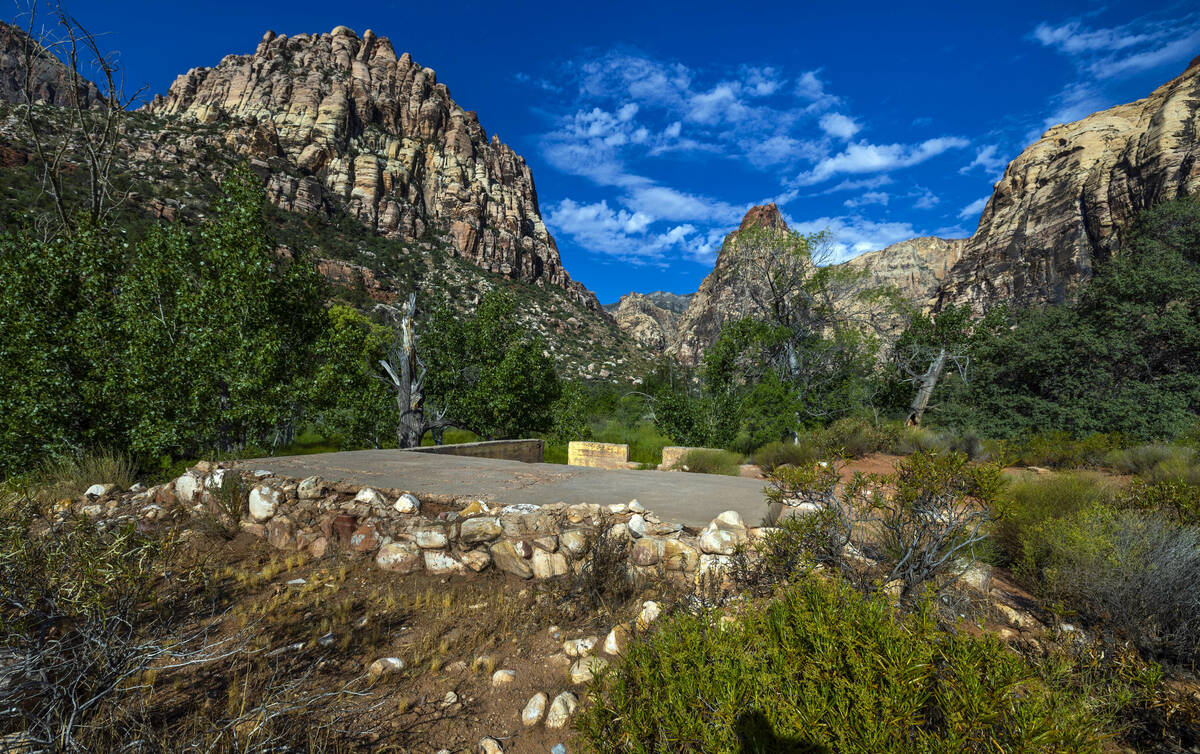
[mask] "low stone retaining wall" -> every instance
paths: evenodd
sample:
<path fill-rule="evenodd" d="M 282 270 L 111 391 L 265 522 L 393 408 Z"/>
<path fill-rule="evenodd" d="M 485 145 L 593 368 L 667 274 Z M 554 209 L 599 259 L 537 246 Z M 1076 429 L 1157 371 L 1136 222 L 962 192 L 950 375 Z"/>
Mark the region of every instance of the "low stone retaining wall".
<path fill-rule="evenodd" d="M 615 470 L 636 468 L 636 464 L 629 463 L 629 448 L 627 444 L 602 443 L 587 441 L 571 441 L 568 446 L 568 465 Z"/>
<path fill-rule="evenodd" d="M 527 463 L 543 463 L 545 456 L 545 442 L 540 439 L 521 439 L 519 440 L 502 440 L 452 444 L 437 446 L 425 446 L 407 449 L 414 452 L 517 461 Z"/>
<path fill-rule="evenodd" d="M 720 452 L 719 450 L 699 447 L 673 446 L 667 446 L 662 449 L 662 461 L 659 469 L 664 470 L 668 470 L 678 465 L 679 463 L 686 454 L 694 450 L 711 450 L 715 452 Z"/>
<path fill-rule="evenodd" d="M 121 491 L 99 484 L 74 505 L 77 513 L 115 524 L 133 521 L 140 527 L 152 528 L 172 522 L 185 524 L 188 516 L 222 516 L 215 493 L 230 474 L 238 474 L 242 482 L 242 529 L 267 540 L 276 550 L 304 552 L 315 558 L 329 557 L 339 549 L 371 556 L 378 568 L 404 575 L 424 571 L 437 575 L 467 574 L 493 568 L 526 579 L 554 578 L 580 568 L 600 531 L 629 541 L 629 568 L 648 576 L 667 576 L 692 580 L 727 567 L 737 548 L 763 537 L 772 529 L 747 527 L 736 511 L 725 511 L 700 532 L 660 519 L 635 500 L 608 506 L 586 503 L 537 506 L 525 504 L 489 507 L 481 501 L 453 501 L 426 496 L 424 500 L 404 491 L 330 483 L 316 477 L 299 480 L 276 476 L 267 471 L 249 472 L 201 464 L 171 483 L 152 488 Z"/>

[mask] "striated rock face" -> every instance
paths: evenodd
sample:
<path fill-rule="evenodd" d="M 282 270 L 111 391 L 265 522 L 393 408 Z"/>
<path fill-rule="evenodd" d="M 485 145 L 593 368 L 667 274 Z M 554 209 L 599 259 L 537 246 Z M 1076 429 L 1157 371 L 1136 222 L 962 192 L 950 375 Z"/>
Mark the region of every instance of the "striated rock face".
<path fill-rule="evenodd" d="M 952 267 L 961 260 L 967 239 L 944 239 L 930 236 L 912 239 L 893 244 L 881 250 L 865 253 L 846 262 L 848 268 L 866 271 L 865 282 L 872 287 L 895 287 L 908 300 L 915 303 L 928 302 L 935 298 L 941 285 L 946 279 Z"/>
<path fill-rule="evenodd" d="M 407 53 L 398 56 L 389 40 L 367 31 L 360 37 L 343 26 L 328 34 L 287 36 L 267 32 L 252 55 L 228 55 L 215 68 L 196 68 L 179 77 L 166 93 L 147 106 L 150 115 L 193 122 L 215 128 L 225 146 L 251 158 L 265 175 L 270 199 L 284 209 L 307 213 L 322 212 L 329 201 L 339 205 L 367 226 L 387 236 L 412 241 L 430 234 L 445 234 L 454 252 L 484 269 L 527 281 L 560 286 L 591 309 L 600 310 L 594 296 L 564 271 L 556 245 L 541 217 L 532 175 L 524 160 L 493 135 L 489 141 L 474 112 L 462 110 L 433 71 L 412 61 Z"/>
<path fill-rule="evenodd" d="M 676 356 L 682 363 L 695 365 L 699 363 L 705 350 L 714 342 L 724 322 L 748 316 L 750 305 L 748 283 L 737 274 L 737 263 L 741 255 L 754 252 L 738 245 L 738 234 L 753 227 L 786 228 L 786 224 L 774 203 L 751 208 L 744 217 L 737 231 L 730 233 L 724 240 L 713 270 L 704 280 L 692 298 L 687 309 L 679 320 L 674 342 L 668 345 L 667 353 Z"/>
<path fill-rule="evenodd" d="M 58 106 L 74 105 L 76 97 L 72 96 L 73 85 L 69 69 L 56 57 L 46 50 L 21 29 L 0 21 L 0 101 L 25 105 L 26 98 L 24 93 L 25 55 L 29 44 L 34 46 L 31 76 L 34 102 Z M 91 82 L 81 78 L 77 90 L 78 98 L 83 107 L 89 108 L 102 103 L 101 93 Z"/>
<path fill-rule="evenodd" d="M 622 297 L 614 309 L 608 309 L 614 316 L 619 327 L 643 347 L 655 353 L 661 353 L 674 343 L 677 323 L 680 317 L 679 313 L 663 308 L 655 303 L 651 295 L 631 293 Z"/>
<path fill-rule="evenodd" d="M 1198 57 L 1182 75 L 1158 88 L 1146 98 L 1096 113 L 1076 122 L 1053 127 L 1009 165 L 983 212 L 977 232 L 967 243 L 960 261 L 951 269 L 939 293 L 939 305 L 969 303 L 978 311 L 1000 301 L 1018 305 L 1064 301 L 1079 284 L 1090 278 L 1094 264 L 1112 254 L 1135 213 L 1153 204 L 1200 191 L 1200 61 Z"/>

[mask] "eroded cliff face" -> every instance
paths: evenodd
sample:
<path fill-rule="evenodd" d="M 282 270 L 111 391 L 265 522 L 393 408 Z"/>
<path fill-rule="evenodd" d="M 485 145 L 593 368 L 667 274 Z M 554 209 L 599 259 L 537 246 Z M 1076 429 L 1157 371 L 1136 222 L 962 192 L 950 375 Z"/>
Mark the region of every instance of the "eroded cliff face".
<path fill-rule="evenodd" d="M 871 287 L 894 287 L 906 300 L 919 305 L 926 305 L 936 298 L 937 293 L 953 266 L 961 260 L 967 239 L 946 239 L 929 236 L 911 239 L 893 244 L 881 250 L 864 253 L 846 262 L 846 267 L 866 272 L 864 283 Z"/>
<path fill-rule="evenodd" d="M 325 213 L 338 206 L 383 235 L 409 241 L 443 233 L 454 253 L 484 269 L 518 279 L 562 287 L 591 309 L 601 310 L 592 293 L 569 277 L 541 216 L 531 171 L 523 159 L 493 135 L 489 141 L 475 114 L 456 104 L 433 70 L 413 62 L 407 53 L 398 56 L 389 40 L 367 31 L 360 37 L 344 26 L 327 34 L 286 36 L 267 32 L 252 55 L 228 55 L 214 68 L 195 68 L 178 78 L 165 96 L 158 96 L 145 110 L 153 116 L 195 123 L 216 134 L 223 147 L 249 157 L 266 179 L 269 198 L 282 208 L 303 213 Z"/>
<path fill-rule="evenodd" d="M 641 346 L 654 354 L 662 353 L 675 342 L 680 313 L 659 306 L 650 295 L 631 293 L 622 297 L 615 307 L 606 307 L 615 318 L 618 326 Z"/>
<path fill-rule="evenodd" d="M 939 305 L 968 303 L 978 311 L 1000 302 L 1018 306 L 1064 301 L 1092 275 L 1095 263 L 1111 255 L 1120 245 L 1122 233 L 1139 210 L 1170 199 L 1200 191 L 1200 61 L 1198 57 L 1183 74 L 1160 87 L 1146 98 L 1096 113 L 1076 122 L 1053 127 L 1009 164 L 986 207 L 975 235 L 966 243 L 961 260 L 950 271 L 938 295 Z"/>
<path fill-rule="evenodd" d="M 17 104 L 26 104 L 25 83 L 25 62 L 27 50 L 30 54 L 32 64 L 29 78 L 33 103 L 64 107 L 73 105 L 77 101 L 84 108 L 102 105 L 103 99 L 97 87 L 91 82 L 82 78 L 74 81 L 68 69 L 23 30 L 15 26 L 0 22 L 0 101 Z"/>
<path fill-rule="evenodd" d="M 749 315 L 751 311 L 750 282 L 737 272 L 742 256 L 755 251 L 737 242 L 741 233 L 754 227 L 773 228 L 787 228 L 786 224 L 776 205 L 772 203 L 751 208 L 744 217 L 738 228 L 725 238 L 712 272 L 705 278 L 678 322 L 674 342 L 668 345 L 666 352 L 686 364 L 699 364 L 704 352 L 715 340 L 723 324 Z"/>

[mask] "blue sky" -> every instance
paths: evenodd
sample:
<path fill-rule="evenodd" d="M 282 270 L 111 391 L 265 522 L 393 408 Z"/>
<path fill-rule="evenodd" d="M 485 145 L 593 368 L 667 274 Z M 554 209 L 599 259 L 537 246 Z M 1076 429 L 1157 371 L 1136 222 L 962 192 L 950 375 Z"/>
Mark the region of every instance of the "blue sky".
<path fill-rule="evenodd" d="M 437 71 L 457 102 L 526 158 L 533 170 L 543 214 L 557 240 L 567 269 L 607 303 L 632 290 L 692 292 L 711 268 L 722 239 L 751 205 L 776 200 L 791 224 L 804 232 L 832 231 L 842 258 L 918 235 L 967 236 L 975 229 L 984 202 L 1007 163 L 1051 125 L 1141 97 L 1180 72 L 1200 50 L 1200 12 L 1193 3 L 818 3 L 741 3 L 381 2 L 77 2 L 69 9 L 112 49 L 120 51 L 128 80 L 157 94 L 191 66 L 214 65 L 227 53 L 251 53 L 263 33 L 325 32 L 340 24 L 390 37 L 395 47 Z"/>

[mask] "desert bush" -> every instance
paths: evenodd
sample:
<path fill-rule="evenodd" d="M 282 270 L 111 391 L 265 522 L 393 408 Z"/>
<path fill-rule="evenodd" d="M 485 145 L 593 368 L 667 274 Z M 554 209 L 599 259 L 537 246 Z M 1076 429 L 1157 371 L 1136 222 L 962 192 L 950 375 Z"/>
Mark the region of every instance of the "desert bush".
<path fill-rule="evenodd" d="M 903 427 L 898 434 L 897 442 L 887 450 L 897 454 L 906 455 L 919 452 L 940 451 L 950 450 L 950 445 L 945 435 L 927 427 L 913 426 L 911 427 Z"/>
<path fill-rule="evenodd" d="M 763 446 L 754 453 L 752 459 L 754 463 L 767 472 L 772 471 L 782 465 L 806 465 L 814 463 L 823 457 L 824 453 L 812 443 L 810 438 L 803 436 L 796 442 L 773 442 Z"/>
<path fill-rule="evenodd" d="M 1078 439 L 1064 431 L 1049 431 L 1026 434 L 1013 443 L 1016 459 L 1021 465 L 1066 469 L 1098 467 L 1104 465 L 1110 453 L 1122 446 L 1122 436 L 1116 433 L 1094 433 Z"/>
<path fill-rule="evenodd" d="M 862 597 L 844 584 L 813 578 L 791 588 L 764 606 L 747 608 L 728 625 L 719 626 L 717 612 L 673 616 L 647 638 L 634 644 L 622 662 L 592 688 L 592 702 L 576 722 L 584 740 L 600 752 L 833 751 L 849 753 L 999 751 L 1100 752 L 1107 722 L 1099 711 L 1062 682 L 1062 674 L 1033 664 L 1006 650 L 998 641 L 940 631 L 931 610 L 922 608 L 907 616 L 897 616 L 886 603 Z"/>
<path fill-rule="evenodd" d="M 821 433 L 823 443 L 827 449 L 847 458 L 858 458 L 879 450 L 889 444 L 880 429 L 861 417 L 847 417 L 833 422 Z"/>
<path fill-rule="evenodd" d="M 785 508 L 801 509 L 805 529 L 794 539 L 816 563 L 835 569 L 861 586 L 900 583 L 904 600 L 910 604 L 926 585 L 936 586 L 941 577 L 965 561 L 978 559 L 986 539 L 985 527 L 1002 483 L 999 464 L 970 464 L 964 454 L 923 452 L 899 461 L 896 475 L 854 475 L 848 483 L 840 484 L 841 463 L 838 459 L 800 467 L 779 467 L 767 477 L 768 520 L 777 521 Z M 856 551 L 869 551 L 881 557 L 881 563 L 864 573 L 863 560 Z"/>
<path fill-rule="evenodd" d="M 1156 511 L 1187 525 L 1200 525 L 1200 487 L 1180 479 L 1156 482 L 1152 483 L 1138 478 L 1117 496 L 1117 502 L 1123 507 L 1146 511 Z"/>
<path fill-rule="evenodd" d="M 714 449 L 695 449 L 685 453 L 675 465 L 674 469 L 695 473 L 713 474 L 735 476 L 739 475 L 742 456 L 729 451 Z"/>
<path fill-rule="evenodd" d="M 1169 478 L 1173 475 L 1183 476 L 1194 464 L 1197 452 L 1188 446 L 1155 443 L 1136 446 L 1112 451 L 1105 456 L 1105 464 L 1125 473 L 1137 475 L 1158 480 Z"/>
<path fill-rule="evenodd" d="M 627 537 L 612 533 L 609 527 L 602 525 L 590 540 L 578 568 L 569 570 L 567 574 L 543 583 L 541 603 L 548 607 L 550 621 L 562 624 L 592 627 L 611 626 L 623 607 L 637 596 L 642 586 L 641 580 L 629 569 L 630 541 Z"/>
<path fill-rule="evenodd" d="M 76 455 L 62 456 L 43 465 L 32 477 L 32 493 L 44 503 L 51 503 L 64 498 L 72 499 L 81 497 L 87 488 L 96 483 L 113 483 L 125 490 L 134 483 L 137 467 L 128 454 L 116 450 L 102 449 Z"/>
<path fill-rule="evenodd" d="M 1012 481 L 998 497 L 994 505 L 995 519 L 991 526 L 991 534 L 999 549 L 1000 564 L 1029 563 L 1036 570 L 1047 554 L 1040 549 L 1041 541 L 1030 537 L 1032 531 L 1053 521 L 1067 517 L 1095 503 L 1112 501 L 1116 493 L 1114 486 L 1093 473 L 1079 472 L 1048 475 L 1026 476 Z"/>
<path fill-rule="evenodd" d="M 1200 582 L 1200 530 L 1178 524 L 1156 513 L 1116 509 L 1098 504 L 1089 506 L 1066 518 L 1043 523 L 1029 531 L 1030 548 L 1038 553 L 1039 560 L 1022 560 L 1021 573 L 1035 583 L 1041 595 L 1075 609 L 1117 639 L 1127 639 L 1152 656 L 1193 666 L 1200 661 L 1200 594 L 1194 586 Z"/>
<path fill-rule="evenodd" d="M 884 582 L 899 581 L 903 586 L 902 596 L 911 599 L 924 585 L 933 583 L 961 563 L 977 560 L 986 537 L 984 527 L 991 518 L 991 507 L 996 501 L 1001 485 L 1001 470 L 998 464 L 970 464 L 962 453 L 917 453 L 899 462 L 895 476 L 878 478 L 865 491 L 868 502 L 868 514 L 879 531 L 884 551 L 890 557 L 891 565 Z"/>

